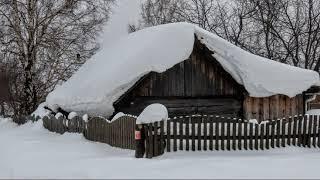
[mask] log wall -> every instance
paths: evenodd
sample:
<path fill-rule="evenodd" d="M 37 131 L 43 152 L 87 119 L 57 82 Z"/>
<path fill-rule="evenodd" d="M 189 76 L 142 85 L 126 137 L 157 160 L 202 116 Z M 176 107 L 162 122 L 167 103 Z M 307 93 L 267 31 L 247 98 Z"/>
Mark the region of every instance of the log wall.
<path fill-rule="evenodd" d="M 243 103 L 243 106 L 244 118 L 247 119 L 268 120 L 273 120 L 284 117 L 292 116 L 300 114 L 304 114 L 303 113 L 304 108 L 303 95 L 297 95 L 296 97 L 290 98 L 288 96 L 282 95 L 276 95 L 268 97 L 264 98 L 246 97 Z"/>

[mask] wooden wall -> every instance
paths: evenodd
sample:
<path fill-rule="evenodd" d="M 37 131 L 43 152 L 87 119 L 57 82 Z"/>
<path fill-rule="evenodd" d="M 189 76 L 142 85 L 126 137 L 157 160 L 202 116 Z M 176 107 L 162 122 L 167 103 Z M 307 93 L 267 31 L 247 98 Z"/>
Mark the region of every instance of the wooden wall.
<path fill-rule="evenodd" d="M 134 85 L 129 91 L 114 104 L 116 111 L 120 111 L 130 114 L 139 115 L 144 108 L 149 104 L 158 102 L 164 104 L 168 108 L 170 116 L 197 114 L 217 114 L 238 117 L 242 116 L 243 87 L 236 82 L 221 66 L 212 56 L 210 51 L 203 45 L 197 42 L 190 58 L 176 65 L 162 73 L 151 72 Z"/>
<path fill-rule="evenodd" d="M 203 49 L 202 45 L 197 45 L 189 59 L 177 64 L 163 73 L 150 73 L 137 87 L 133 92 L 133 96 L 173 97 L 197 97 L 220 96 L 232 96 L 236 97 L 242 93 L 242 90 L 239 84 L 233 79 L 231 75 L 224 70 L 221 66 L 211 55 L 211 53 L 206 53 L 206 49 Z"/>
<path fill-rule="evenodd" d="M 246 97 L 243 103 L 244 118 L 247 119 L 258 119 L 259 121 L 264 120 L 268 120 L 272 119 L 273 120 L 279 118 L 297 115 L 299 114 L 303 114 L 304 104 L 303 99 L 303 95 L 299 95 L 290 99 L 288 96 L 282 95 L 276 95 L 274 96 L 264 98 Z"/>
<path fill-rule="evenodd" d="M 146 106 L 153 103 L 162 103 L 168 108 L 170 117 L 175 116 L 195 114 L 205 114 L 229 116 L 239 118 L 265 120 L 279 118 L 292 115 L 302 114 L 304 107 L 303 96 L 299 95 L 293 98 L 289 98 L 283 95 L 278 95 L 265 98 L 258 98 L 248 97 L 247 93 L 243 86 L 238 84 L 222 67 L 212 56 L 212 52 L 196 40 L 193 52 L 189 59 L 177 64 L 163 73 L 152 72 L 145 76 L 114 104 L 116 112 L 122 112 L 135 115 L 139 115 Z"/>
<path fill-rule="evenodd" d="M 312 101 L 308 103 L 308 110 L 313 109 L 320 109 L 320 96 L 318 95 L 317 95 L 315 100 Z"/>

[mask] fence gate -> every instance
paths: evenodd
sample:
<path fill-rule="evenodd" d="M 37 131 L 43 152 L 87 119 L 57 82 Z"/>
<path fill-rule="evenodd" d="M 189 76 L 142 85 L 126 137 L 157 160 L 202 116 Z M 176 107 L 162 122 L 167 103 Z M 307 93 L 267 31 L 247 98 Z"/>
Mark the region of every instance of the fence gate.
<path fill-rule="evenodd" d="M 158 156 L 165 152 L 174 152 L 179 150 L 192 151 L 219 151 L 252 150 L 267 150 L 273 148 L 279 148 L 289 146 L 308 147 L 306 148 L 316 147 L 320 147 L 319 136 L 320 138 L 319 128 L 320 120 L 319 116 L 312 115 L 298 116 L 269 121 L 265 121 L 259 124 L 250 122 L 245 120 L 228 118 L 216 116 L 198 115 L 186 116 L 170 119 L 166 121 L 144 124 L 145 133 L 146 157 L 150 158 Z"/>

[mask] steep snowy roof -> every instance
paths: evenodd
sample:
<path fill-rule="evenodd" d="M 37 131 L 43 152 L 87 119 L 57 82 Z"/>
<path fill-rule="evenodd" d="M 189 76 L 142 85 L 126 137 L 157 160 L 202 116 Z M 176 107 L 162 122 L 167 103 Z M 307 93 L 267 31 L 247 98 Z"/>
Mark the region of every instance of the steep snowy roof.
<path fill-rule="evenodd" d="M 191 55 L 195 39 L 194 35 L 214 53 L 213 55 L 222 66 L 238 83 L 243 85 L 250 95 L 254 97 L 265 97 L 277 94 L 283 94 L 292 97 L 301 93 L 319 82 L 319 76 L 316 72 L 295 67 L 277 62 L 249 53 L 219 37 L 194 25 L 186 23 L 174 23 L 147 28 L 131 34 L 121 39 L 111 47 L 104 48 L 97 54 L 93 58 L 89 60 L 67 81 L 48 95 L 47 100 L 48 106 L 56 104 L 66 110 L 84 112 L 94 115 L 104 115 L 109 116 L 114 112 L 113 103 L 132 86 L 144 75 L 152 71 L 159 72 L 163 72 L 178 63 L 185 60 Z"/>

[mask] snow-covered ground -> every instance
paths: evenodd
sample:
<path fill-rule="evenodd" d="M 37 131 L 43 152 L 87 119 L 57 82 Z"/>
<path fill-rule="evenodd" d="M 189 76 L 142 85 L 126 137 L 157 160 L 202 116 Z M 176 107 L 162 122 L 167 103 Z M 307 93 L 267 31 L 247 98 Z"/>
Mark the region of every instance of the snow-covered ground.
<path fill-rule="evenodd" d="M 0 178 L 320 178 L 320 174 L 318 172 L 320 160 L 320 149 L 289 148 L 266 151 L 217 152 L 186 152 L 166 153 L 161 157 L 150 159 L 134 159 L 134 151 L 124 150 L 111 147 L 107 145 L 88 141 L 78 134 L 69 134 L 59 135 L 48 131 L 43 128 L 41 122 L 34 123 L 28 123 L 22 126 L 18 126 L 9 120 L 0 119 Z"/>

